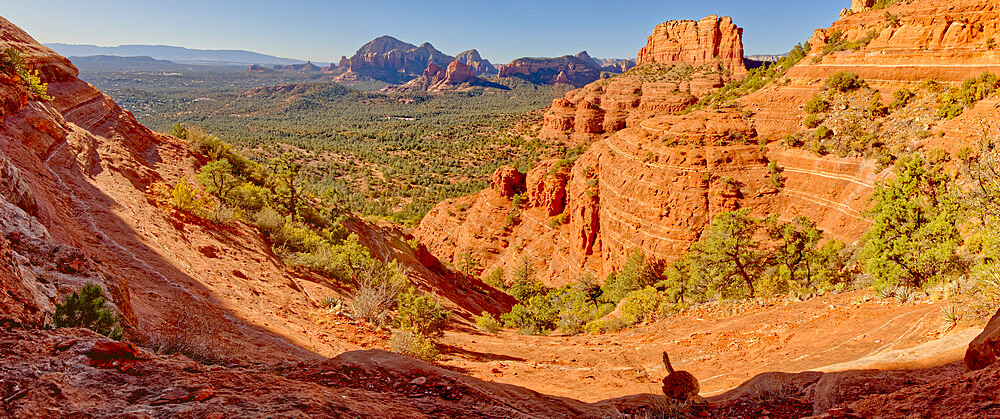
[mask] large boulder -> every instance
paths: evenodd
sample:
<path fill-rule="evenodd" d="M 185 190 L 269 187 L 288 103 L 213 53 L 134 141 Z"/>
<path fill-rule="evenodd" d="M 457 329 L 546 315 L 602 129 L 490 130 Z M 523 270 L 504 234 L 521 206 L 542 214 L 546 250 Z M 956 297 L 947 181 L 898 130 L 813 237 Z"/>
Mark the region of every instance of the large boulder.
<path fill-rule="evenodd" d="M 972 370 L 976 370 L 984 368 L 996 362 L 1000 352 L 1000 311 L 998 311 L 990 320 L 982 333 L 975 338 L 970 344 L 966 352 L 964 360 L 967 369 Z"/>

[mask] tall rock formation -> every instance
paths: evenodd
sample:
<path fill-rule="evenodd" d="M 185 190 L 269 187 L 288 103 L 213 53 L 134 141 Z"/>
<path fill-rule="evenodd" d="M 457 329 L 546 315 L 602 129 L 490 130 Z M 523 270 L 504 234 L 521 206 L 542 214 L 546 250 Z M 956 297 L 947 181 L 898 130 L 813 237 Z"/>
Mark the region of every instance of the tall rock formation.
<path fill-rule="evenodd" d="M 498 72 L 497 68 L 488 60 L 482 58 L 477 50 L 473 49 L 461 53 L 456 56 L 455 60 L 463 63 L 469 66 L 475 71 L 475 75 L 478 76 L 485 74 L 494 74 Z"/>
<path fill-rule="evenodd" d="M 742 28 L 737 27 L 730 17 L 719 17 L 715 15 L 710 15 L 698 21 L 686 20 L 667 21 L 657 26 L 647 40 L 647 45 L 638 52 L 638 64 L 660 63 L 669 65 L 683 63 L 695 66 L 712 65 L 731 72 L 735 76 L 743 75 L 747 71 L 743 62 Z"/>
<path fill-rule="evenodd" d="M 443 53 L 428 43 L 417 46 L 403 42 L 390 36 L 383 36 L 371 41 L 363 46 L 347 61 L 347 72 L 338 77 L 342 80 L 350 79 L 367 78 L 393 83 L 404 83 L 421 75 L 430 63 L 444 67 L 456 59 Z"/>
<path fill-rule="evenodd" d="M 741 31 L 728 17 L 720 19 L 712 15 L 698 21 L 670 21 L 656 26 L 646 45 L 638 54 L 638 64 L 648 67 L 647 71 L 600 80 L 555 100 L 545 115 L 541 133 L 544 137 L 566 139 L 576 143 L 584 143 L 622 129 L 653 113 L 678 112 L 695 103 L 698 97 L 715 88 L 720 87 L 728 80 L 746 73 L 742 58 L 743 49 Z M 611 61 L 627 70 L 635 61 Z M 672 67 L 684 67 L 694 69 L 673 71 Z M 728 70 L 728 75 L 719 74 L 718 69 Z"/>

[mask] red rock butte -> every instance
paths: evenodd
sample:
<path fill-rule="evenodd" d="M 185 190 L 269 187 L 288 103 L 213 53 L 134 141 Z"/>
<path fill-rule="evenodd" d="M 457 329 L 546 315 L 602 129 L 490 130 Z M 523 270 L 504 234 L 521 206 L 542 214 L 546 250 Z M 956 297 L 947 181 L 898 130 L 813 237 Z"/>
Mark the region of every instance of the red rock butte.
<path fill-rule="evenodd" d="M 714 14 L 697 21 L 689 20 L 671 20 L 656 26 L 647 40 L 647 44 L 638 52 L 638 64 L 660 63 L 669 65 L 685 63 L 696 67 L 716 64 L 721 68 L 729 71 L 734 76 L 741 76 L 747 72 L 743 59 L 744 53 L 742 38 L 743 30 L 735 25 L 730 17 L 719 17 Z"/>

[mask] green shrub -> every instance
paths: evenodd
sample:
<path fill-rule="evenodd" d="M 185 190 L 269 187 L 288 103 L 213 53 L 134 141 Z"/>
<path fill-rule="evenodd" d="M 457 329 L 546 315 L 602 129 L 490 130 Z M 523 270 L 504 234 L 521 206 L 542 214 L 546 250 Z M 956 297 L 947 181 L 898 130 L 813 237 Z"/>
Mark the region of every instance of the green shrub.
<path fill-rule="evenodd" d="M 504 225 L 508 229 L 513 227 L 520 223 L 520 214 L 516 211 L 511 211 L 505 216 Z"/>
<path fill-rule="evenodd" d="M 891 12 L 886 11 L 883 17 L 888 23 L 890 27 L 897 27 L 899 24 L 899 20 L 898 16 L 895 15 L 890 13 Z"/>
<path fill-rule="evenodd" d="M 872 6 L 872 10 L 878 10 L 886 8 L 898 2 L 900 0 L 876 0 Z"/>
<path fill-rule="evenodd" d="M 961 204 L 951 184 L 952 175 L 946 172 L 942 165 L 931 163 L 925 160 L 922 154 L 915 154 L 899 161 L 896 167 L 896 179 L 878 184 L 871 198 L 872 207 L 866 214 L 872 221 L 872 225 L 862 239 L 864 243 L 861 252 L 865 272 L 873 276 L 876 288 L 898 286 L 915 288 L 930 285 L 959 268 L 958 248 L 962 243 L 962 236 L 958 226 L 960 222 Z"/>
<path fill-rule="evenodd" d="M 233 167 L 229 161 L 224 160 L 214 160 L 202 166 L 196 178 L 209 193 L 217 197 L 223 202 L 228 202 L 228 198 L 235 188 L 239 187 L 244 182 L 233 175 Z"/>
<path fill-rule="evenodd" d="M 511 202 L 514 208 L 520 209 L 524 207 L 527 202 L 527 198 L 526 194 L 522 192 L 511 197 Z"/>
<path fill-rule="evenodd" d="M 507 287 L 506 286 L 505 273 L 502 267 L 496 267 L 490 274 L 483 278 L 484 283 L 498 290 L 504 291 Z"/>
<path fill-rule="evenodd" d="M 605 319 L 603 318 L 587 323 L 584 328 L 588 333 L 595 334 L 599 334 L 615 332 L 622 330 L 630 325 L 628 321 L 620 317 L 615 318 Z"/>
<path fill-rule="evenodd" d="M 880 98 L 876 93 L 873 97 L 867 108 L 867 110 L 871 118 L 882 118 L 888 116 L 889 112 L 889 108 L 881 102 Z"/>
<path fill-rule="evenodd" d="M 819 126 L 814 133 L 815 138 L 819 140 L 829 139 L 834 135 L 833 131 L 824 125 Z"/>
<path fill-rule="evenodd" d="M 971 107 L 977 102 L 993 94 L 1000 85 L 1000 80 L 994 75 L 985 71 L 982 75 L 965 80 L 959 89 L 952 89 L 938 96 L 938 108 L 937 117 L 951 119 L 961 115 L 966 107 Z"/>
<path fill-rule="evenodd" d="M 211 199 L 204 194 L 201 190 L 182 179 L 175 185 L 171 191 L 171 197 L 170 204 L 178 210 L 202 218 L 208 218 L 209 213 L 213 208 L 213 203 Z"/>
<path fill-rule="evenodd" d="M 391 335 L 389 341 L 390 348 L 393 352 L 431 362 L 435 361 L 439 357 L 439 352 L 433 339 L 422 335 L 417 331 L 405 330 L 394 330 Z"/>
<path fill-rule="evenodd" d="M 353 313 L 358 317 L 379 325 L 387 323 L 389 312 L 397 304 L 398 298 L 406 284 L 404 279 L 393 264 L 384 264 L 379 261 L 371 260 L 361 266 L 356 267 L 358 284 L 351 305 Z M 361 260 L 355 263 L 361 264 Z"/>
<path fill-rule="evenodd" d="M 893 109 L 897 109 L 905 107 L 909 102 L 916 94 L 906 88 L 901 88 L 894 92 L 893 97 L 894 101 L 890 103 L 889 107 Z"/>
<path fill-rule="evenodd" d="M 507 288 L 507 293 L 519 301 L 524 302 L 535 296 L 546 294 L 547 289 L 543 284 L 534 277 L 535 271 L 533 267 L 526 258 L 522 258 L 518 263 L 512 276 L 510 285 Z"/>
<path fill-rule="evenodd" d="M 635 249 L 623 266 L 617 271 L 609 275 L 602 288 L 601 301 L 616 303 L 622 300 L 631 292 L 653 284 L 662 279 L 665 265 L 655 260 L 647 261 L 641 250 Z"/>
<path fill-rule="evenodd" d="M 619 307 L 623 317 L 626 322 L 635 323 L 641 322 L 658 313 L 663 302 L 663 297 L 654 287 L 648 286 L 640 290 L 632 291 L 622 302 Z"/>
<path fill-rule="evenodd" d="M 804 111 L 810 114 L 816 114 L 826 112 L 830 109 L 830 103 L 820 95 L 816 94 L 804 105 Z"/>
<path fill-rule="evenodd" d="M 845 71 L 836 73 L 829 77 L 827 81 L 827 87 L 835 91 L 842 92 L 848 92 L 856 90 L 865 86 L 865 82 L 856 74 L 852 72 Z"/>
<path fill-rule="evenodd" d="M 806 128 L 811 129 L 815 128 L 821 124 L 824 120 L 824 118 L 817 114 L 809 114 L 803 122 L 803 124 Z"/>
<path fill-rule="evenodd" d="M 477 326 L 481 329 L 490 333 L 495 333 L 501 328 L 501 323 L 493 316 L 489 312 L 484 311 L 480 316 L 475 316 L 474 320 Z"/>
<path fill-rule="evenodd" d="M 111 309 L 106 306 L 106 301 L 103 290 L 98 286 L 88 281 L 81 290 L 65 297 L 64 303 L 56 305 L 53 321 L 55 327 L 80 327 L 89 329 L 115 340 L 120 340 L 122 336 L 122 331 L 117 317 Z"/>
<path fill-rule="evenodd" d="M 546 295 L 536 295 L 529 300 L 515 305 L 510 312 L 501 315 L 501 320 L 506 327 L 518 329 L 521 334 L 544 334 L 556 328 L 559 317 L 559 310 Z"/>
<path fill-rule="evenodd" d="M 856 51 L 868 45 L 879 33 L 873 29 L 864 36 L 855 41 L 849 41 L 843 37 L 844 35 L 843 31 L 839 30 L 831 34 L 828 38 L 823 48 L 823 53 L 814 59 L 814 63 L 820 62 L 827 55 L 841 51 Z"/>
<path fill-rule="evenodd" d="M 433 298 L 417 293 L 415 289 L 411 288 L 398 296 L 398 313 L 393 321 L 394 327 L 406 330 L 414 330 L 423 336 L 436 337 L 442 334 L 450 313 Z"/>
<path fill-rule="evenodd" d="M 569 216 L 565 213 L 561 213 L 551 218 L 549 225 L 552 228 L 557 228 L 565 224 L 569 221 Z"/>
<path fill-rule="evenodd" d="M 299 222 L 286 222 L 275 232 L 270 237 L 272 245 L 278 246 L 292 252 L 312 252 L 321 248 L 327 241 L 315 231 L 307 225 Z"/>
<path fill-rule="evenodd" d="M 260 230 L 266 234 L 271 235 L 277 234 L 286 224 L 286 219 L 271 207 L 265 207 L 256 214 L 255 219 L 255 223 Z"/>

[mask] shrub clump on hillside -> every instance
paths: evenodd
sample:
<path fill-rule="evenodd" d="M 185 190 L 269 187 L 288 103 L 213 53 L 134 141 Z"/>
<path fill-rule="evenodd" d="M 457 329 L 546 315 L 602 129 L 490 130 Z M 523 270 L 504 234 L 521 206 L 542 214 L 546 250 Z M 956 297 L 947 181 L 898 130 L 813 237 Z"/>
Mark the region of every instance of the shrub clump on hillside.
<path fill-rule="evenodd" d="M 845 72 L 836 73 L 830 76 L 827 81 L 827 88 L 839 92 L 850 92 L 862 88 L 866 86 L 865 82 L 856 74 L 852 72 Z"/>
<path fill-rule="evenodd" d="M 984 72 L 982 75 L 965 80 L 959 88 L 952 88 L 943 93 L 938 96 L 938 109 L 937 116 L 941 118 L 950 119 L 956 118 L 963 113 L 965 108 L 973 106 L 977 102 L 992 95 L 1000 86 L 1000 78 L 988 72 Z"/>
<path fill-rule="evenodd" d="M 429 362 L 435 361 L 440 353 L 434 340 L 413 330 L 407 329 L 397 329 L 392 332 L 389 341 L 389 346 L 392 351 L 400 354 L 409 356 Z"/>

